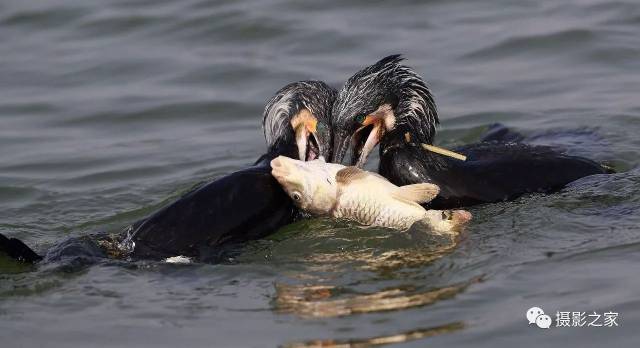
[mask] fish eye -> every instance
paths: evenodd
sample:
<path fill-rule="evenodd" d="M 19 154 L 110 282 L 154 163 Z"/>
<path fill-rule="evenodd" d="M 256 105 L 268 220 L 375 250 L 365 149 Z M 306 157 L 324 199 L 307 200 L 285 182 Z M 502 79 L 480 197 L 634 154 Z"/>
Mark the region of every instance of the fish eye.
<path fill-rule="evenodd" d="M 296 201 L 300 201 L 301 197 L 300 193 L 296 192 L 292 193 L 292 199 Z"/>

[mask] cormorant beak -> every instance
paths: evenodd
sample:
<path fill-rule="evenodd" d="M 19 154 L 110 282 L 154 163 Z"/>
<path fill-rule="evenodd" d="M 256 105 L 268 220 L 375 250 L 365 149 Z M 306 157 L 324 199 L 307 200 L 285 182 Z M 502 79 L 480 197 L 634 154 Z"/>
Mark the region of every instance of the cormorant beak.
<path fill-rule="evenodd" d="M 395 118 L 392 107 L 388 104 L 384 104 L 371 114 L 366 116 L 362 122 L 360 127 L 355 131 L 351 138 L 351 144 L 353 148 L 353 152 L 351 160 L 351 165 L 355 165 L 360 168 L 364 166 L 369 155 L 373 150 L 377 144 L 379 144 L 386 131 L 393 129 L 395 125 Z M 369 132 L 365 139 L 366 131 Z"/>
<path fill-rule="evenodd" d="M 380 141 L 384 133 L 384 127 L 382 119 L 372 115 L 368 115 L 365 119 L 361 127 L 354 132 L 352 138 L 353 156 L 352 154 L 351 164 L 361 168 L 363 167 L 370 153 Z M 370 128 L 369 134 L 363 144 L 363 136 L 367 128 Z"/>
<path fill-rule="evenodd" d="M 347 133 L 342 130 L 335 130 L 334 137 L 333 152 L 330 163 L 341 163 L 349 147 L 350 142 L 351 138 L 348 133 Z"/>
<path fill-rule="evenodd" d="M 292 118 L 291 125 L 294 130 L 296 144 L 298 149 L 298 160 L 307 161 L 316 159 L 320 154 L 324 153 L 322 147 L 322 143 L 317 136 L 317 119 L 312 115 L 310 111 L 306 109 L 302 109 L 297 115 Z"/>

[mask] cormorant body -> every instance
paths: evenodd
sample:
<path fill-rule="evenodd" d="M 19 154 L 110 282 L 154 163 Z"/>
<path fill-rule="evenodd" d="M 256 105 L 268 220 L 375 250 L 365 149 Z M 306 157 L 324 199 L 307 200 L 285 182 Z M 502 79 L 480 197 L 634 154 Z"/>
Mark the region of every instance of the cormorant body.
<path fill-rule="evenodd" d="M 69 238 L 50 249 L 45 257 L 45 261 L 73 260 L 77 264 L 87 264 L 107 255 L 139 259 L 161 259 L 174 256 L 185 256 L 195 258 L 200 261 L 217 261 L 225 248 L 251 240 L 262 238 L 293 221 L 297 214 L 291 200 L 271 174 L 270 160 L 280 155 L 308 160 L 322 156 L 328 159 L 331 154 L 331 136 L 329 124 L 331 108 L 337 92 L 322 81 L 300 81 L 288 85 L 279 90 L 268 102 L 264 110 L 263 125 L 268 151 L 251 167 L 232 173 L 199 186 L 163 208 L 132 225 L 123 235 L 112 238 L 104 235 Z M 18 260 L 34 263 L 40 260 L 40 256 L 19 240 L 7 238 L 0 234 L 0 251 Z"/>
<path fill-rule="evenodd" d="M 332 110 L 332 120 L 334 139 L 332 162 L 341 162 L 351 146 L 353 151 L 351 165 L 363 166 L 375 146 L 379 144 L 380 158 L 379 173 L 397 185 L 402 185 L 428 182 L 440 185 L 440 193 L 430 206 L 440 209 L 461 207 L 481 203 L 497 202 L 514 199 L 526 193 L 541 192 L 554 192 L 580 177 L 608 172 L 600 164 L 585 158 L 570 156 L 550 147 L 523 144 L 521 135 L 502 126 L 492 127 L 485 139 L 490 141 L 466 145 L 453 150 L 467 156 L 466 162 L 424 150 L 422 144 L 433 144 L 439 119 L 434 98 L 425 81 L 412 69 L 402 64 L 403 58 L 399 55 L 393 55 L 384 58 L 372 65 L 364 68 L 349 78 L 339 92 Z"/>
<path fill-rule="evenodd" d="M 407 143 L 385 149 L 380 158 L 379 173 L 397 185 L 405 185 L 426 182 L 434 183 L 440 187 L 440 194 L 428 205 L 435 209 L 449 209 L 483 203 L 491 203 L 511 200 L 528 193 L 549 193 L 557 191 L 569 183 L 587 175 L 607 173 L 600 164 L 585 158 L 566 155 L 546 146 L 533 146 L 521 143 L 506 143 L 493 141 L 466 145 L 453 149 L 457 152 L 467 156 L 467 160 L 463 161 L 426 151 L 420 146 Z"/>
<path fill-rule="evenodd" d="M 135 224 L 131 239 L 136 244 L 131 257 L 149 259 L 180 255 L 192 257 L 205 261 L 214 258 L 217 252 L 216 248 L 222 245 L 238 243 L 261 238 L 292 222 L 296 215 L 296 211 L 290 199 L 270 173 L 271 169 L 269 165 L 259 165 L 238 171 L 203 185 L 188 193 L 179 199 L 145 219 Z"/>

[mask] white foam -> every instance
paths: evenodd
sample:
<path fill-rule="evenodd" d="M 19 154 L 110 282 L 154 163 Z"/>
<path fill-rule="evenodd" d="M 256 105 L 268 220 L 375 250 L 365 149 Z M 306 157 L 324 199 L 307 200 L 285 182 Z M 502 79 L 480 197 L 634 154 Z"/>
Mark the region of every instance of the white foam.
<path fill-rule="evenodd" d="M 167 263 L 180 264 L 187 264 L 192 263 L 192 259 L 188 257 L 180 255 L 178 256 L 170 257 L 165 259 L 164 261 Z"/>

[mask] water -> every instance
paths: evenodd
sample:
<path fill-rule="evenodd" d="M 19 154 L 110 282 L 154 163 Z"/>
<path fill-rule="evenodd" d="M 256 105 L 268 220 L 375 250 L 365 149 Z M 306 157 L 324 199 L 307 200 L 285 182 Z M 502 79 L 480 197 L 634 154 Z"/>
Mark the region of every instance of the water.
<path fill-rule="evenodd" d="M 313 78 L 338 86 L 355 71 L 390 53 L 405 53 L 409 64 L 426 77 L 435 93 L 443 123 L 437 139 L 446 146 L 476 141 L 489 124 L 500 121 L 531 137 L 534 142 L 565 147 L 567 151 L 613 164 L 621 174 L 585 178 L 554 195 L 534 195 L 512 202 L 471 208 L 475 219 L 459 242 L 432 240 L 419 235 L 399 235 L 383 230 L 366 230 L 329 221 L 308 221 L 290 227 L 265 240 L 252 243 L 232 262 L 220 265 L 180 265 L 108 262 L 71 272 L 44 266 L 29 272 L 4 260 L 0 266 L 0 338 L 17 346 L 202 346 L 241 347 L 330 345 L 463 346 L 636 346 L 640 320 L 638 263 L 640 247 L 640 175 L 638 155 L 640 124 L 640 5 L 633 1 L 471 1 L 331 2 L 304 4 L 292 1 L 14 1 L 0 3 L 0 230 L 44 251 L 62 238 L 100 231 L 117 231 L 180 195 L 194 184 L 247 166 L 265 150 L 259 123 L 263 104 L 277 89 L 291 81 Z M 523 313 L 535 304 L 555 317 L 555 311 L 619 312 L 619 328 L 536 328 L 528 326 Z"/>

